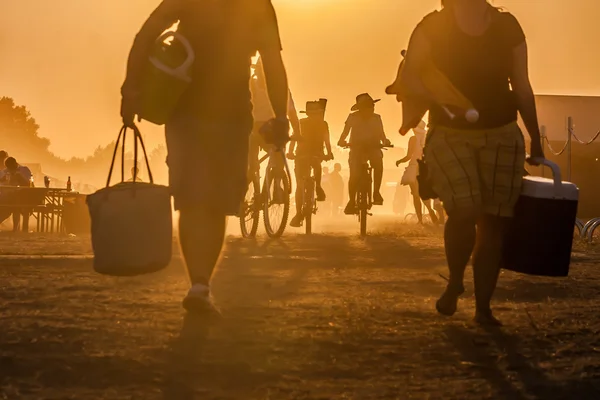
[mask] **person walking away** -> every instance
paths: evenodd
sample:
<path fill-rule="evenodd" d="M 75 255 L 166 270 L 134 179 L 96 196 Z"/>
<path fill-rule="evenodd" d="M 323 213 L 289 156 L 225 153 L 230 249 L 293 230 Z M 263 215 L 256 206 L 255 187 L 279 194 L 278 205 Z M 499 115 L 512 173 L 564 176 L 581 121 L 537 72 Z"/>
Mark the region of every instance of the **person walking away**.
<path fill-rule="evenodd" d="M 132 126 L 138 107 L 139 82 L 157 37 L 179 20 L 178 31 L 188 39 L 199 57 L 192 67 L 192 81 L 166 126 L 166 141 L 168 153 L 169 183 L 174 197 L 175 207 L 180 212 L 179 240 L 192 285 L 183 303 L 185 310 L 203 315 L 219 313 L 211 300 L 209 285 L 223 246 L 227 216 L 237 215 L 247 187 L 248 152 L 249 138 L 253 123 L 251 97 L 249 86 L 252 56 L 259 52 L 263 61 L 266 82 L 274 117 L 270 122 L 275 142 L 284 143 L 288 141 L 289 123 L 287 116 L 288 86 L 286 72 L 281 56 L 281 45 L 276 14 L 270 0 L 244 1 L 209 1 L 163 0 L 145 23 L 136 37 L 129 57 L 126 80 L 122 88 L 122 101 L 121 114 L 125 125 Z"/>
<path fill-rule="evenodd" d="M 340 147 L 350 146 L 349 165 L 350 169 L 349 188 L 349 201 L 344 211 L 348 215 L 355 214 L 356 177 L 360 172 L 361 165 L 367 159 L 373 169 L 374 179 L 373 205 L 383 205 L 383 198 L 380 192 L 383 175 L 383 153 L 380 145 L 391 145 L 385 134 L 381 116 L 375 113 L 375 104 L 380 100 L 374 100 L 367 92 L 356 96 L 356 104 L 351 108 L 352 112 L 345 123 L 345 127 L 338 143 Z M 350 134 L 350 142 L 345 142 Z"/>
<path fill-rule="evenodd" d="M 483 0 L 444 0 L 442 10 L 427 15 L 413 32 L 406 56 L 404 69 L 400 78 L 402 84 L 413 99 L 434 104 L 432 95 L 426 90 L 420 77 L 423 66 L 431 61 L 473 104 L 479 112 L 479 119 L 475 122 L 466 121 L 463 110 L 456 110 L 456 118 L 452 119 L 437 105 L 430 106 L 430 129 L 425 149 L 425 158 L 433 188 L 443 203 L 448 215 L 444 236 L 446 253 L 450 274 L 448 286 L 435 305 L 439 313 L 450 316 L 456 312 L 459 296 L 464 292 L 463 279 L 466 266 L 472 256 L 473 264 L 476 306 L 475 322 L 486 325 L 501 325 L 492 313 L 490 304 L 500 272 L 503 240 L 521 190 L 525 157 L 524 138 L 517 124 L 518 111 L 531 138 L 530 163 L 536 165 L 544 158 L 541 142 L 534 95 L 528 75 L 528 50 L 525 36 L 517 19 L 509 13 L 500 11 Z"/>
<path fill-rule="evenodd" d="M 341 174 L 342 168 L 341 163 L 335 163 L 332 171 L 329 177 L 330 193 L 332 216 L 339 216 L 344 200 L 344 193 L 345 185 L 344 180 Z"/>
<path fill-rule="evenodd" d="M 295 227 L 301 227 L 304 219 L 302 213 L 304 186 L 305 178 L 310 177 L 312 170 L 314 172 L 316 191 L 316 200 L 322 202 L 326 200 L 326 194 L 322 187 L 322 170 L 321 165 L 324 160 L 329 160 L 333 159 L 331 148 L 329 129 L 328 125 L 324 118 L 325 112 L 321 102 L 316 101 L 306 103 L 306 111 L 302 112 L 308 116 L 300 121 L 300 136 L 292 140 L 289 147 L 288 158 L 295 160 L 296 194 L 295 192 L 296 214 L 290 221 L 290 226 Z"/>
<path fill-rule="evenodd" d="M 419 173 L 419 168 L 418 161 L 422 159 L 426 135 L 426 124 L 422 120 L 417 127 L 412 130 L 414 134 L 409 140 L 408 145 L 407 155 L 395 163 L 397 167 L 401 164 L 407 162 L 409 163 L 401 179 L 401 185 L 409 186 L 413 198 L 413 202 L 419 225 L 423 223 L 423 204 L 427 209 L 431 219 L 434 224 L 438 224 L 438 219 L 435 212 L 432 208 L 430 199 L 423 201 L 420 196 L 417 177 Z"/>
<path fill-rule="evenodd" d="M 263 64 L 262 57 L 259 57 L 256 63 L 253 67 L 254 70 L 250 84 L 253 108 L 252 110 L 254 122 L 252 132 L 250 137 L 249 160 L 249 182 L 251 182 L 255 173 L 260 170 L 259 156 L 260 150 L 269 151 L 272 147 L 266 143 L 263 137 L 260 133 L 260 129 L 270 120 L 274 118 L 274 111 L 270 101 L 269 92 Z M 299 135 L 301 130 L 298 115 L 292 95 L 291 90 L 288 90 L 287 107 L 287 117 L 289 118 L 292 128 L 292 137 Z M 284 168 L 283 161 L 279 157 L 275 161 L 276 168 Z M 276 184 L 276 188 L 281 185 Z M 279 188 L 283 191 L 283 186 Z"/>

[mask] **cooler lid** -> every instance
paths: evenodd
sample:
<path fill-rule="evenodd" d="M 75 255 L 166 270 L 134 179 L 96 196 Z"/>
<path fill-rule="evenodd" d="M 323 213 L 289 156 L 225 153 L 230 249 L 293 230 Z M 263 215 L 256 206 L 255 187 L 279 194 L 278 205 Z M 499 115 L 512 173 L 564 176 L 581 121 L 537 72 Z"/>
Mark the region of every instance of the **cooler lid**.
<path fill-rule="evenodd" d="M 570 200 L 577 201 L 579 196 L 579 189 L 574 183 L 562 181 L 562 184 L 555 186 L 554 180 L 546 178 L 534 176 L 527 176 L 523 178 L 523 185 L 521 195 L 534 198 L 555 199 Z"/>

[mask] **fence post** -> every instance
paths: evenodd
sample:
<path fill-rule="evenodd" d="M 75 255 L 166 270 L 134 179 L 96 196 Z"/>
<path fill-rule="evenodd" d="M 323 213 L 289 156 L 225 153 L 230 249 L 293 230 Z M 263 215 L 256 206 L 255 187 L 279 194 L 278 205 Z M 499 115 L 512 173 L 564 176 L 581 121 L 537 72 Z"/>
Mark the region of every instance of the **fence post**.
<path fill-rule="evenodd" d="M 572 140 L 573 122 L 572 117 L 569 116 L 567 120 L 568 137 L 567 138 L 567 181 L 571 182 L 572 166 Z"/>
<path fill-rule="evenodd" d="M 546 127 L 547 126 L 543 125 L 541 127 L 540 125 L 541 141 L 541 145 L 542 149 L 544 148 L 546 136 Z M 545 177 L 545 167 L 543 163 L 541 166 L 541 171 L 542 177 Z"/>

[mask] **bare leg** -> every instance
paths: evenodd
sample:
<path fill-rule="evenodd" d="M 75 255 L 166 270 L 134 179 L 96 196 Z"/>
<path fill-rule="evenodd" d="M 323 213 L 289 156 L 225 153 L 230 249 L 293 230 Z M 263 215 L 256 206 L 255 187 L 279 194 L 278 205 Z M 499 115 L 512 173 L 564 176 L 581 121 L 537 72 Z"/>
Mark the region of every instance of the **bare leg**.
<path fill-rule="evenodd" d="M 226 223 L 226 216 L 208 209 L 200 208 L 193 208 L 180 211 L 179 233 L 181 249 L 186 263 L 191 283 L 208 286 L 214 270 L 218 262 L 224 242 Z"/>
<path fill-rule="evenodd" d="M 13 226 L 13 232 L 19 232 L 20 230 L 20 212 L 19 210 L 15 210 L 12 214 Z"/>
<path fill-rule="evenodd" d="M 420 224 L 423 222 L 422 207 L 421 199 L 419 195 L 419 189 L 418 184 L 419 183 L 415 182 L 409 185 L 413 199 L 413 202 L 418 221 Z"/>
<path fill-rule="evenodd" d="M 29 226 L 30 212 L 29 210 L 25 210 L 23 211 L 22 212 L 22 219 L 23 223 L 22 224 L 22 231 L 25 233 L 29 233 Z"/>
<path fill-rule="evenodd" d="M 431 205 L 431 200 L 422 200 L 422 201 L 429 213 L 431 219 L 434 224 L 438 224 L 438 220 L 439 221 L 437 216 Z"/>
<path fill-rule="evenodd" d="M 315 180 L 317 189 L 318 188 L 322 188 L 321 184 L 322 182 L 322 169 L 321 162 L 319 161 L 314 161 L 312 167 L 314 171 Z"/>
<path fill-rule="evenodd" d="M 438 311 L 442 314 L 450 316 L 456 312 L 458 298 L 464 291 L 463 280 L 466 267 L 469 261 L 475 245 L 476 235 L 476 219 L 472 216 L 454 213 L 448 217 L 445 227 L 444 238 L 446 256 L 450 274 L 449 283 L 444 293 L 438 301 L 436 306 Z"/>
<path fill-rule="evenodd" d="M 376 157 L 378 158 L 371 159 L 371 164 L 373 168 L 374 186 L 374 193 L 376 194 L 380 194 L 381 186 L 382 186 L 383 170 L 383 158 Z"/>
<path fill-rule="evenodd" d="M 475 250 L 473 254 L 473 267 L 475 288 L 476 306 L 476 321 L 483 324 L 499 325 L 499 321 L 493 318 L 490 305 L 492 297 L 496 287 L 501 267 L 503 246 L 504 238 L 510 219 L 488 215 L 479 218 L 477 225 L 477 236 Z"/>

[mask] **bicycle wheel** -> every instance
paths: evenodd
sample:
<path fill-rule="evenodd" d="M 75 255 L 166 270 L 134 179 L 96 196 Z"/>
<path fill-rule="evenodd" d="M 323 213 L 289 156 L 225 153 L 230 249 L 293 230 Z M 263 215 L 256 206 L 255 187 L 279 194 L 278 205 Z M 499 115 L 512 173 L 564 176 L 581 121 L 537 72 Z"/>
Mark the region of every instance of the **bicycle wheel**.
<path fill-rule="evenodd" d="M 258 176 L 255 176 L 248 186 L 245 198 L 242 204 L 239 216 L 241 233 L 244 238 L 250 238 L 255 237 L 258 227 L 260 215 L 260 185 Z"/>
<path fill-rule="evenodd" d="M 305 222 L 305 233 L 309 236 L 312 232 L 312 219 L 313 209 L 312 196 L 314 189 L 311 184 L 310 186 L 305 188 L 304 198 L 305 200 L 303 206 L 303 211 Z"/>
<path fill-rule="evenodd" d="M 285 230 L 289 216 L 290 204 L 290 184 L 286 174 L 282 171 L 271 171 L 267 174 L 265 192 L 263 195 L 264 202 L 263 207 L 263 217 L 266 231 L 269 237 L 276 238 L 281 237 Z"/>
<path fill-rule="evenodd" d="M 367 233 L 367 217 L 368 213 L 367 210 L 368 206 L 367 202 L 368 196 L 365 192 L 359 192 L 357 196 L 359 201 L 357 201 L 359 212 L 360 234 L 363 238 Z"/>

